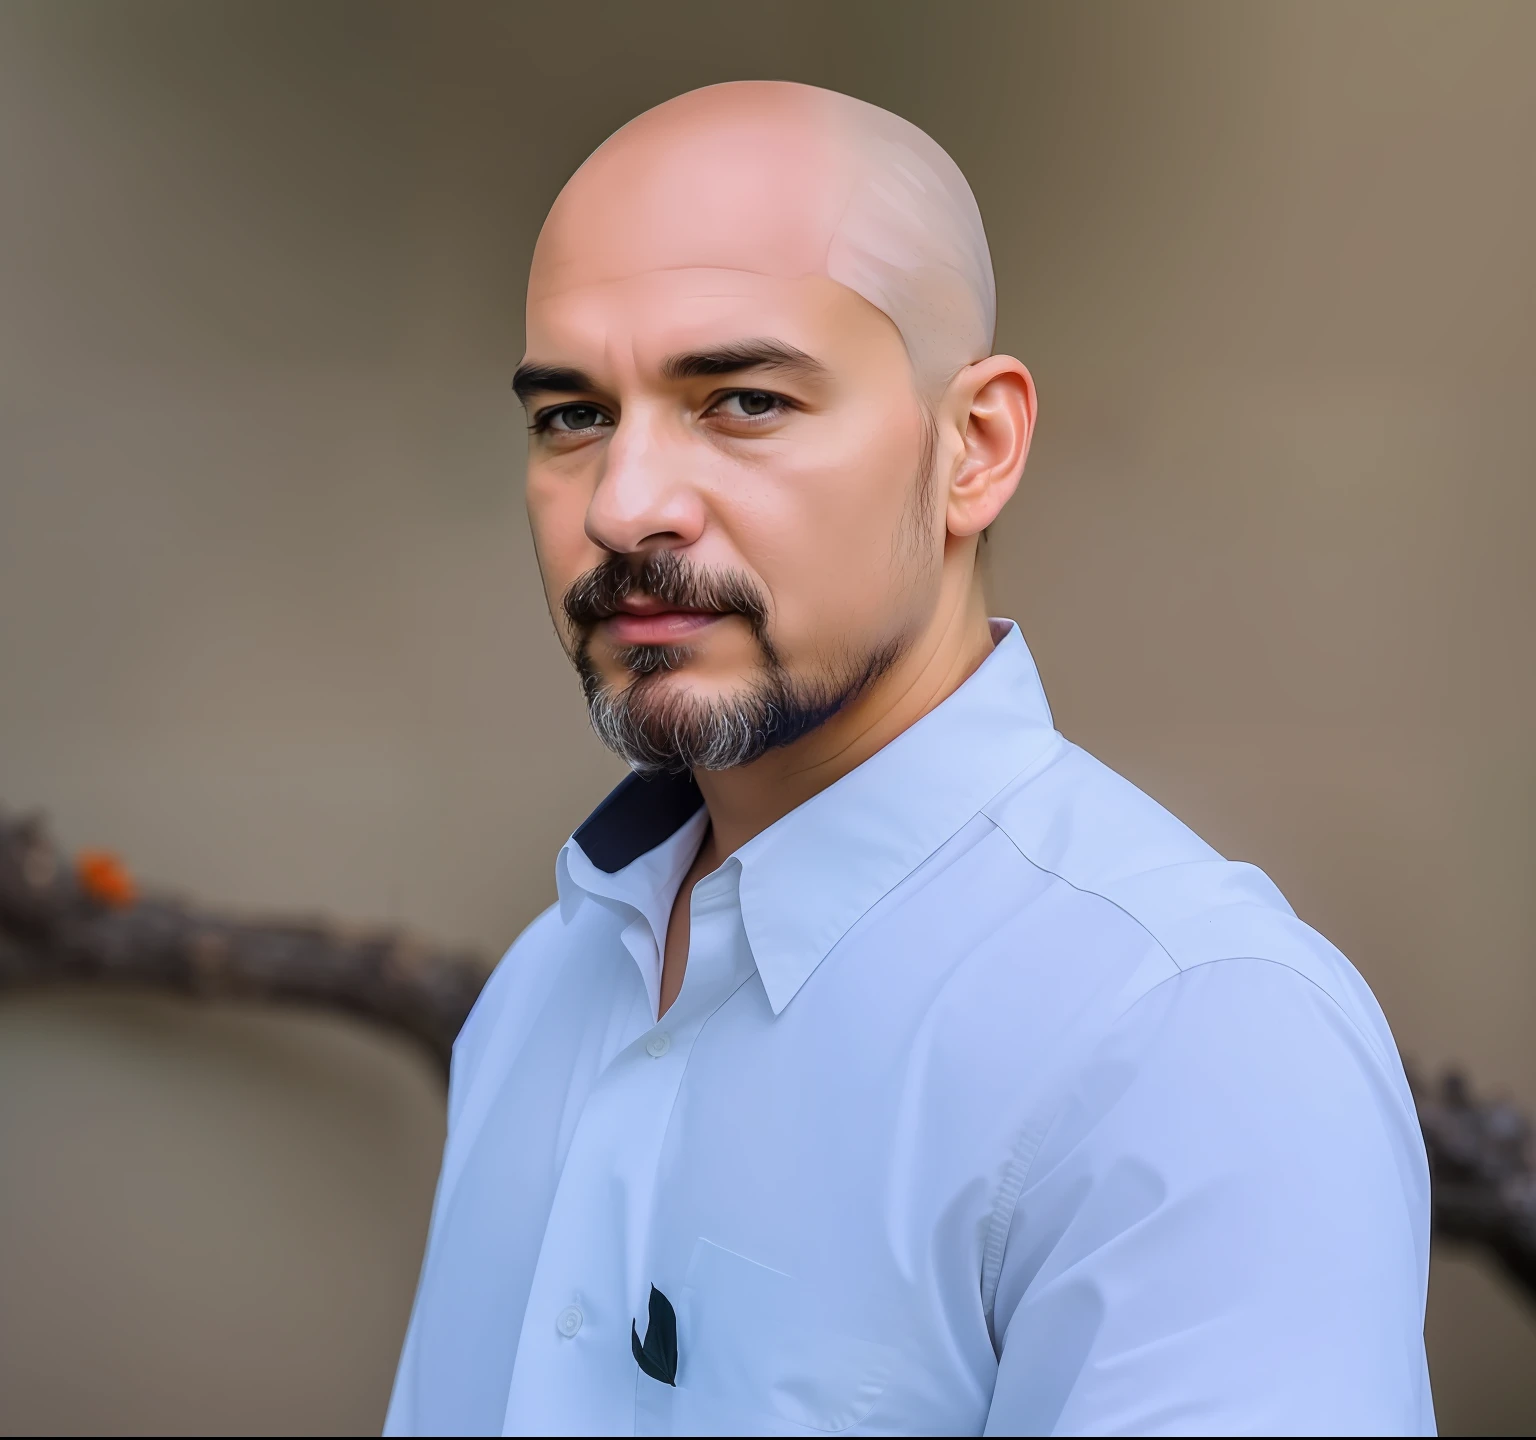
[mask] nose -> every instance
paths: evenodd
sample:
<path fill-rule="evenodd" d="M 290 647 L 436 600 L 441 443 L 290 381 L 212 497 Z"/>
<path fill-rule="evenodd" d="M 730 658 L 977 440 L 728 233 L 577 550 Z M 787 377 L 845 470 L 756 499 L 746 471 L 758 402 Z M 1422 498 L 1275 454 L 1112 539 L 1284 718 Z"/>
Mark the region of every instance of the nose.
<path fill-rule="evenodd" d="M 684 548 L 699 539 L 705 524 L 705 508 L 697 488 L 688 481 L 689 451 L 681 437 L 672 437 L 662 417 L 632 407 L 624 413 L 605 447 L 597 485 L 586 511 L 585 530 L 592 542 L 611 552 L 622 554 L 660 548 Z"/>

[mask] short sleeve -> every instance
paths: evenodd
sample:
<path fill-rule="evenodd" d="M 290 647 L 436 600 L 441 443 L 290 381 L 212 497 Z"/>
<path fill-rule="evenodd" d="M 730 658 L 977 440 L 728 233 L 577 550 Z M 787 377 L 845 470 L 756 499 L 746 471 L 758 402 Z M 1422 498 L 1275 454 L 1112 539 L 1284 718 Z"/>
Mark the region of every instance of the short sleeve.
<path fill-rule="evenodd" d="M 986 1433 L 1070 1435 L 1434 1434 L 1423 1342 L 1429 1220 L 1428 1176 L 1419 1128 L 1404 1086 L 1332 997 L 1295 969 L 1260 959 L 1229 959 L 1195 966 L 1159 984 L 1129 1009 L 1070 1081 L 1064 1101 L 1029 1165 L 1012 1217 L 992 1314 L 1001 1358 Z"/>

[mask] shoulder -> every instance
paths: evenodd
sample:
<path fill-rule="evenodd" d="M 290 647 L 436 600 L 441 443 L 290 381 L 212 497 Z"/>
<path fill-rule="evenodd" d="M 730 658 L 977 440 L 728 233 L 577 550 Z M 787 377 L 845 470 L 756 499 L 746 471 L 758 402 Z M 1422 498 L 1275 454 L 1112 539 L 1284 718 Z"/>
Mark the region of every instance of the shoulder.
<path fill-rule="evenodd" d="M 1254 865 L 1227 860 L 1143 791 L 1077 747 L 1064 742 L 1048 764 L 1015 782 L 988 803 L 985 813 L 1043 885 L 1067 892 L 1055 908 L 1073 912 L 1086 933 L 1114 937 L 1128 958 L 1118 969 L 1113 1000 L 1101 1017 L 1107 1024 L 1153 988 L 1201 967 L 1222 964 L 1225 978 L 1211 987 L 1227 1005 L 1240 1005 L 1245 992 L 1266 996 L 1275 986 L 1311 991 L 1350 1025 L 1376 1062 L 1398 1077 L 1402 1071 L 1387 1024 L 1367 985 L 1347 959 L 1326 939 L 1298 918 L 1272 880 Z M 1263 965 L 1226 966 L 1228 961 L 1262 961 Z"/>
<path fill-rule="evenodd" d="M 1037 897 L 1015 913 L 992 972 L 1005 982 L 1014 1026 L 1029 1033 L 1029 1045 L 1001 1054 L 1013 1136 L 995 1220 L 1004 1227 L 1024 1185 L 1080 1164 L 1112 1171 L 1133 1154 L 1155 1169 L 1174 1155 L 1219 1185 L 1245 1169 L 1276 1185 L 1278 1176 L 1349 1175 L 1368 1153 L 1380 1159 L 1376 1175 L 1418 1197 L 1428 1187 L 1414 1104 L 1388 1024 L 1364 980 L 1328 940 L 1300 920 L 1267 875 L 1252 865 L 1228 861 L 1142 791 L 1076 747 L 1063 742 L 1047 763 L 1004 788 L 984 811 L 1019 860 L 1021 887 Z"/>
<path fill-rule="evenodd" d="M 1027 1088 L 1012 1165 L 1002 1187 L 998 1220 L 1006 1223 L 1022 1188 L 1072 1174 L 1080 1190 L 1090 1175 L 1140 1167 L 1166 1185 L 1174 1167 L 1192 1184 L 1230 1185 L 1244 1173 L 1261 1189 L 1326 1188 L 1372 1169 L 1372 1193 L 1408 1194 L 1421 1209 L 1428 1183 L 1414 1107 L 1389 1026 L 1364 980 L 1333 945 L 1299 919 L 1269 877 L 1252 865 L 1228 861 L 1134 785 L 1076 747 L 1064 742 L 1046 764 L 1003 789 L 986 807 L 987 816 L 1020 858 L 1041 901 L 1030 907 L 1044 917 L 1016 933 L 1014 949 L 1033 951 L 1048 922 L 1057 952 L 1081 954 L 1074 1010 L 1061 1016 L 1048 1077 Z"/>

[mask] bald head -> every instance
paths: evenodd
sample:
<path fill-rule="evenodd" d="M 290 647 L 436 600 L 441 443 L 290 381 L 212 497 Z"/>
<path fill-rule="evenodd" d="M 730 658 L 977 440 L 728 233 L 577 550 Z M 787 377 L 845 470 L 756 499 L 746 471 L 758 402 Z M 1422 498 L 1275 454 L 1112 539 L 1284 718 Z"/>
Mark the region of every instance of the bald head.
<path fill-rule="evenodd" d="M 975 546 L 1017 484 L 1033 423 L 1033 384 L 1017 359 L 991 354 L 995 296 L 985 236 L 970 188 L 943 150 L 909 123 L 855 99 L 802 85 L 752 82 L 709 87 L 671 100 L 628 123 L 591 155 L 558 196 L 536 245 L 527 298 L 527 349 L 513 382 L 530 418 L 526 501 L 555 628 L 580 672 L 597 732 L 636 767 L 687 765 L 699 773 L 748 768 L 774 751 L 824 747 L 839 766 L 881 729 L 869 717 L 934 696 L 980 662 L 991 646 Z"/>
<path fill-rule="evenodd" d="M 824 277 L 850 289 L 889 318 L 902 338 L 921 389 L 941 388 L 959 369 L 990 354 L 995 320 L 995 289 L 985 233 L 974 197 L 958 167 L 930 137 L 898 116 L 837 92 L 786 82 L 735 82 L 693 91 L 647 111 L 614 134 L 583 164 L 561 192 L 541 232 L 530 277 L 529 304 L 550 293 L 681 269 L 730 271 L 785 278 Z"/>

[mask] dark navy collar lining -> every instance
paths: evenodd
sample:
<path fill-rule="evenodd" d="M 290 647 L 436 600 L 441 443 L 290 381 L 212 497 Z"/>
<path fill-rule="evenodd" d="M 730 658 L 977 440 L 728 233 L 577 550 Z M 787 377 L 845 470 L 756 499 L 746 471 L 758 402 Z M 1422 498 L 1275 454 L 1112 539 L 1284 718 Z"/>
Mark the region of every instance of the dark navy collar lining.
<path fill-rule="evenodd" d="M 608 874 L 616 873 L 675 834 L 701 807 L 704 799 L 690 772 L 679 775 L 667 774 L 651 777 L 630 774 L 598 806 L 572 837 L 596 868 Z"/>

